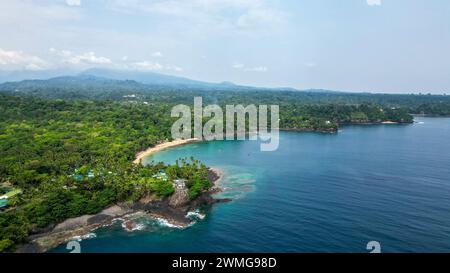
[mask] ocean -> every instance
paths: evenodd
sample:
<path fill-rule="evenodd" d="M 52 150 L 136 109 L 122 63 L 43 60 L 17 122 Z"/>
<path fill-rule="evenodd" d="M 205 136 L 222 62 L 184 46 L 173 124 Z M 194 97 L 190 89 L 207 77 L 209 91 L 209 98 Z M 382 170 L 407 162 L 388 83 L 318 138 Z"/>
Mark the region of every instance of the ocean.
<path fill-rule="evenodd" d="M 259 141 L 219 141 L 189 144 L 160 152 L 146 159 L 145 162 L 160 161 L 173 163 L 177 158 L 193 156 L 210 166 L 222 169 L 224 174 L 221 184 L 225 191 L 219 197 L 231 197 L 233 202 L 217 204 L 201 212 L 205 217 L 188 228 L 171 227 L 165 221 L 144 218 L 139 220 L 139 228 L 132 232 L 126 231 L 118 224 L 96 230 L 91 238 L 80 241 L 81 252 L 369 252 L 366 247 L 370 241 L 379 242 L 382 252 L 450 252 L 450 118 L 426 118 L 418 117 L 415 124 L 407 125 L 389 125 L 345 126 L 336 134 L 281 132 L 279 150 L 272 152 L 261 152 Z M 64 244 L 50 252 L 69 252 Z"/>

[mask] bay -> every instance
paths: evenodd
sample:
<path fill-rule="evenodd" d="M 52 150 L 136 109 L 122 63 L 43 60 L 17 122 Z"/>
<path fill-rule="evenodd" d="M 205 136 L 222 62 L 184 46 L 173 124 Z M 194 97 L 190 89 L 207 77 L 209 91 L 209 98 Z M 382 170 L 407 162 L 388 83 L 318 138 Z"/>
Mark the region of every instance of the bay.
<path fill-rule="evenodd" d="M 95 230 L 96 238 L 81 241 L 82 252 L 368 252 L 366 246 L 369 241 L 380 242 L 382 252 L 450 252 L 450 118 L 416 118 L 416 124 L 405 125 L 345 126 L 336 134 L 281 132 L 279 150 L 272 152 L 261 152 L 257 141 L 219 141 L 190 144 L 163 151 L 148 158 L 144 162 L 159 161 L 173 163 L 177 158 L 193 156 L 206 164 L 223 170 L 224 177 L 220 184 L 226 189 L 220 196 L 233 198 L 233 202 L 216 205 L 206 212 L 206 217 L 194 225 L 184 229 L 169 227 L 160 221 L 141 219 L 142 229 L 132 232 L 125 232 L 119 225 Z M 63 244 L 50 252 L 69 252 Z"/>

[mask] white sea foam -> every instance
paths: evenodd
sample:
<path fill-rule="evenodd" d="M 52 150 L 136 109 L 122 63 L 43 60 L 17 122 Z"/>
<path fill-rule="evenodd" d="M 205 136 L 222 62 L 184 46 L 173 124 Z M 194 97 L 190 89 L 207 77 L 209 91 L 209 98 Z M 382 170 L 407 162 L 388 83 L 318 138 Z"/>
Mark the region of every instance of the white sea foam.
<path fill-rule="evenodd" d="M 80 242 L 83 240 L 95 238 L 98 236 L 94 233 L 88 233 L 88 234 L 77 236 L 72 237 L 72 239 L 77 241 Z"/>
<path fill-rule="evenodd" d="M 194 224 L 196 222 L 190 223 L 191 224 L 185 226 L 181 225 L 178 225 L 170 223 L 169 221 L 163 218 L 155 217 L 156 222 L 157 220 L 158 225 L 171 228 L 183 229 Z"/>
<path fill-rule="evenodd" d="M 128 221 L 122 221 L 122 223 L 121 225 L 123 229 L 130 232 L 135 231 L 139 231 L 145 229 L 145 224 L 141 223 L 137 223 L 133 221 L 133 223 L 131 227 L 127 227 L 127 222 L 128 224 L 130 220 Z"/>
<path fill-rule="evenodd" d="M 197 209 L 196 211 L 189 211 L 186 215 L 186 217 L 190 219 L 194 219 L 203 220 L 205 217 L 205 215 L 200 213 Z"/>
<path fill-rule="evenodd" d="M 127 231 L 136 231 L 143 230 L 145 227 L 145 225 L 141 223 L 137 224 L 134 224 L 132 228 L 127 228 L 126 226 L 126 222 L 123 222 L 121 226 Z"/>
<path fill-rule="evenodd" d="M 192 225 L 196 223 L 194 221 L 187 225 L 177 225 L 170 222 L 166 219 L 159 217 L 154 217 L 152 216 L 148 218 L 144 218 L 148 220 L 143 222 L 141 221 L 138 223 L 133 220 L 126 219 L 119 217 L 113 219 L 112 222 L 113 223 L 121 222 L 121 227 L 126 231 L 130 232 L 135 231 L 139 231 L 144 229 L 152 222 L 155 223 L 155 220 L 158 226 L 179 229 L 183 229 Z M 202 219 L 206 216 L 202 214 L 201 214 L 197 211 L 193 212 L 191 212 L 186 215 L 186 218 L 188 215 L 196 218 L 197 219 Z M 131 221 L 133 222 L 132 226 L 128 227 L 127 228 L 127 224 Z M 151 222 L 147 222 L 150 220 Z"/>

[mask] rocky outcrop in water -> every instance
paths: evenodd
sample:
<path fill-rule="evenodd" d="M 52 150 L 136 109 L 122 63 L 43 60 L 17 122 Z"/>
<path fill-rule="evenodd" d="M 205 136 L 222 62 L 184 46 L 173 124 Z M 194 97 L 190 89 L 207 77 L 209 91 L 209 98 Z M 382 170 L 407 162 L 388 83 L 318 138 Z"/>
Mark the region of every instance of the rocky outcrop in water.
<path fill-rule="evenodd" d="M 135 230 L 136 224 L 133 220 L 133 215 L 142 215 L 144 214 L 164 219 L 171 224 L 183 227 L 191 224 L 192 220 L 187 217 L 188 212 L 197 210 L 198 208 L 218 203 L 232 201 L 227 198 L 222 199 L 214 198 L 211 196 L 220 189 L 217 184 L 210 190 L 202 193 L 192 201 L 189 197 L 185 180 L 176 180 L 174 183 L 174 193 L 169 197 L 161 199 L 151 195 L 142 198 L 137 202 L 132 203 L 126 202 L 112 206 L 95 215 L 84 215 L 79 217 L 68 219 L 62 223 L 49 226 L 45 229 L 36 230 L 33 235 L 29 237 L 30 243 L 20 247 L 17 252 L 44 252 L 72 238 L 82 236 L 97 228 L 111 224 L 113 219 L 123 218 L 126 230 Z M 211 169 L 208 169 L 208 179 L 213 182 L 217 182 L 220 178 L 220 174 Z"/>

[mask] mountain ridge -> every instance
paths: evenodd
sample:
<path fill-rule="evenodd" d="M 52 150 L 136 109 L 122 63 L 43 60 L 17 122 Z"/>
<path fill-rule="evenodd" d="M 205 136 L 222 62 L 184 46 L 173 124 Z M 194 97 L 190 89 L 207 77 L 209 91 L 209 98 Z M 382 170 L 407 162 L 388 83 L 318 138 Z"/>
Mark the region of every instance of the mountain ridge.
<path fill-rule="evenodd" d="M 42 83 L 38 81 L 56 82 L 65 79 L 72 82 L 77 79 L 82 80 L 86 80 L 88 76 L 95 77 L 98 79 L 110 80 L 123 81 L 131 81 L 149 86 L 168 87 L 187 88 L 219 90 L 229 89 L 250 90 L 270 90 L 293 91 L 303 91 L 289 87 L 261 87 L 236 84 L 229 81 L 223 81 L 218 83 L 196 80 L 185 77 L 164 74 L 152 72 L 147 72 L 131 70 L 122 70 L 98 68 L 93 68 L 81 71 L 61 70 L 27 71 L 0 71 L 0 89 L 4 89 L 5 86 L 17 86 L 29 84 L 33 81 L 36 83 Z M 332 93 L 337 91 L 328 90 Z M 313 89 L 308 90 L 312 91 Z"/>

